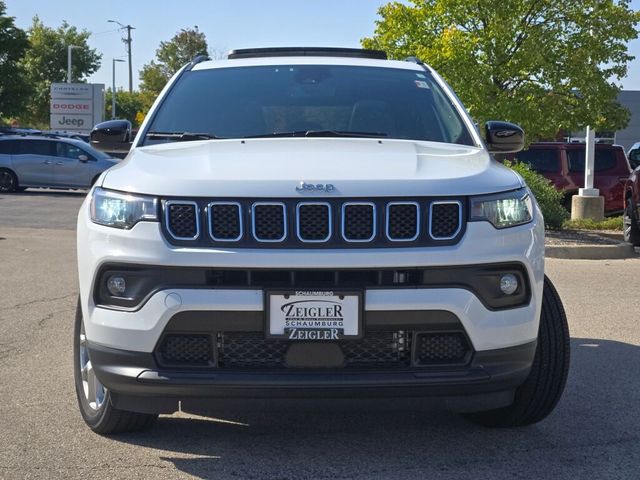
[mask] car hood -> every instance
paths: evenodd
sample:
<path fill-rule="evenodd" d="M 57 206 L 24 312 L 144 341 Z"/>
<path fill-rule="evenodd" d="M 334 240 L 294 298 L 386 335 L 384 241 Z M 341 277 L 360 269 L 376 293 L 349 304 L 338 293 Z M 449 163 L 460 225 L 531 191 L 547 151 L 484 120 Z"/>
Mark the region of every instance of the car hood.
<path fill-rule="evenodd" d="M 483 194 L 519 188 L 521 184 L 519 177 L 510 169 L 493 160 L 485 150 L 475 147 L 427 142 L 391 140 L 338 138 L 269 138 L 271 139 L 217 140 L 171 143 L 134 148 L 126 159 L 110 169 L 103 182 L 103 187 L 160 196 L 255 197 L 279 197 L 320 196 L 324 193 L 300 193 L 296 189 L 300 182 L 330 184 L 335 187 L 330 196 L 430 196 Z"/>

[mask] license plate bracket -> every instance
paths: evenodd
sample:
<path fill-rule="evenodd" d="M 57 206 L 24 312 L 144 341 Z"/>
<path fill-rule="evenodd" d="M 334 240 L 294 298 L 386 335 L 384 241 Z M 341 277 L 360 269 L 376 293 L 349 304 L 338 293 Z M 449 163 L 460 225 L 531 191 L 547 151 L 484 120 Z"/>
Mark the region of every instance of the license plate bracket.
<path fill-rule="evenodd" d="M 330 341 L 354 339 L 361 339 L 363 332 L 362 323 L 363 295 L 362 291 L 353 290 L 349 291 L 322 289 L 299 289 L 297 290 L 273 290 L 265 291 L 265 332 L 266 338 L 273 339 L 297 341 Z"/>

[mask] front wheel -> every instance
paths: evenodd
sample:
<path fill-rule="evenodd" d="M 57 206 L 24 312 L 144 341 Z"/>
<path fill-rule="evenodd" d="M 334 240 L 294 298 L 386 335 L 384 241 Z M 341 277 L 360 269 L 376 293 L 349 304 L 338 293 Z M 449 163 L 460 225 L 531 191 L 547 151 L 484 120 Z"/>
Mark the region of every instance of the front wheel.
<path fill-rule="evenodd" d="M 623 217 L 623 237 L 624 241 L 633 245 L 634 246 L 640 246 L 640 227 L 639 225 L 635 207 L 631 196 L 626 201 L 625 209 Z"/>
<path fill-rule="evenodd" d="M 16 191 L 19 187 L 17 176 L 11 170 L 4 168 L 0 168 L 0 193 L 11 193 Z"/>
<path fill-rule="evenodd" d="M 97 377 L 89 355 L 80 302 L 78 301 L 76 313 L 74 332 L 74 375 L 76 392 L 80 411 L 85 422 L 94 432 L 104 434 L 128 432 L 142 430 L 151 427 L 157 418 L 157 415 L 133 412 L 116 409 L 112 406 L 109 392 L 101 383 Z"/>
<path fill-rule="evenodd" d="M 570 338 L 567 320 L 561 300 L 552 282 L 545 275 L 542 307 L 536 352 L 530 372 L 526 380 L 516 391 L 513 404 L 508 407 L 482 412 L 473 413 L 465 415 L 473 422 L 490 427 L 513 427 L 530 425 L 541 421 L 553 411 L 561 397 L 565 386 L 570 364 Z"/>

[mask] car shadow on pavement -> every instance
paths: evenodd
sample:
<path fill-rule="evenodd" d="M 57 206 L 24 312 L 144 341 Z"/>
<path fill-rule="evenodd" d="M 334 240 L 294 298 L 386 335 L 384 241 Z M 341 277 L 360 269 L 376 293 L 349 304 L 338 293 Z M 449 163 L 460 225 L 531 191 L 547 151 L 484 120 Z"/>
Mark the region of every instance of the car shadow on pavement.
<path fill-rule="evenodd" d="M 531 427 L 512 429 L 486 429 L 468 422 L 461 416 L 424 407 L 404 408 L 403 403 L 388 400 L 369 406 L 360 401 L 304 403 L 288 402 L 285 408 L 277 402 L 257 408 L 236 400 L 231 407 L 236 413 L 228 414 L 218 410 L 217 418 L 195 417 L 182 414 L 161 417 L 151 431 L 111 437 L 117 441 L 158 449 L 158 458 L 172 464 L 180 471 L 201 478 L 420 478 L 429 473 L 431 479 L 472 472 L 476 478 L 557 478 L 570 472 L 572 478 L 602 478 L 615 467 L 621 478 L 635 478 L 640 459 L 640 346 L 608 340 L 573 338 L 572 343 L 572 366 L 564 396 L 555 412 L 544 421 Z"/>

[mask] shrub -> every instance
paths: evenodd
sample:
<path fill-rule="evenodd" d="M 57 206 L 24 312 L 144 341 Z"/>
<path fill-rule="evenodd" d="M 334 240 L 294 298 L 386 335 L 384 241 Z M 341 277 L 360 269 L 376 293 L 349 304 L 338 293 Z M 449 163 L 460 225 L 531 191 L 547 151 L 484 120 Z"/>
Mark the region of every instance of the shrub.
<path fill-rule="evenodd" d="M 598 230 L 623 231 L 623 217 L 621 216 L 612 217 L 606 218 L 602 221 L 597 221 L 589 219 L 571 220 L 564 221 L 563 229 L 570 229 L 593 230 Z"/>
<path fill-rule="evenodd" d="M 569 214 L 563 205 L 564 194 L 556 189 L 548 179 L 541 175 L 531 170 L 527 164 L 521 163 L 513 163 L 505 162 L 505 164 L 521 175 L 524 179 L 527 185 L 534 195 L 542 211 L 544 217 L 545 227 L 549 229 L 561 229 L 565 220 L 569 219 Z"/>

